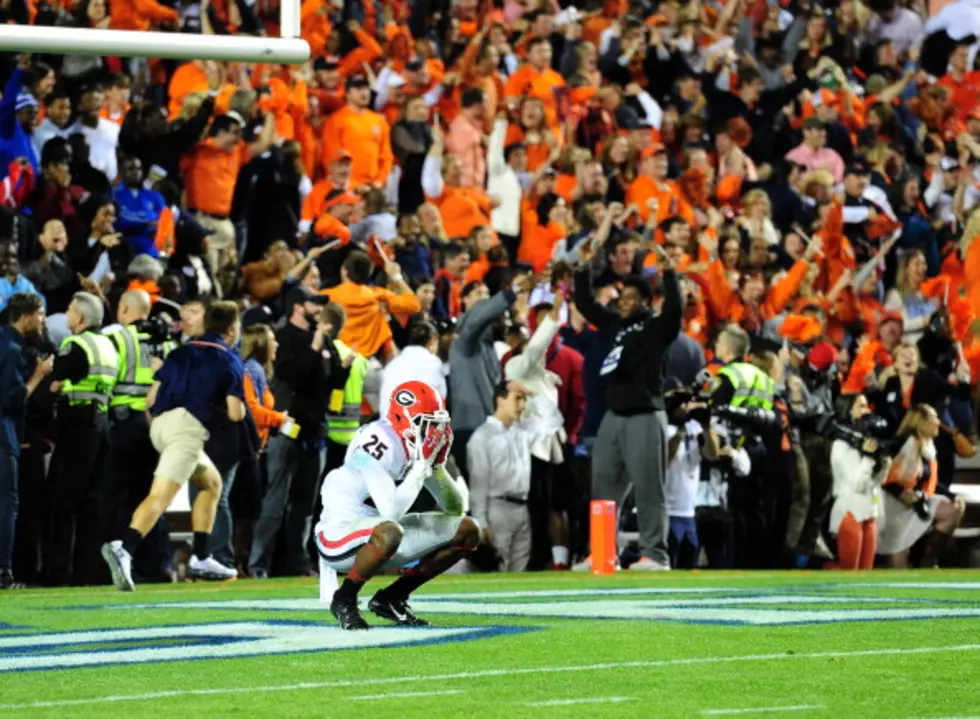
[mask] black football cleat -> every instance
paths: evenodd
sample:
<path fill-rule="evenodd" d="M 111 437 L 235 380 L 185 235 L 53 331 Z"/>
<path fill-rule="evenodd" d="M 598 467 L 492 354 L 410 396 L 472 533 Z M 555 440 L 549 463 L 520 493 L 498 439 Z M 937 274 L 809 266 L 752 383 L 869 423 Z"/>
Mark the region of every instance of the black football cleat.
<path fill-rule="evenodd" d="M 382 591 L 378 591 L 370 601 L 368 605 L 369 610 L 377 616 L 391 621 L 400 626 L 429 626 L 429 622 L 416 616 L 405 599 L 392 599 L 386 596 Z"/>
<path fill-rule="evenodd" d="M 370 628 L 362 616 L 360 612 L 356 598 L 339 598 L 335 596 L 330 605 L 330 610 L 333 615 L 338 621 L 342 629 L 347 630 L 366 630 Z"/>

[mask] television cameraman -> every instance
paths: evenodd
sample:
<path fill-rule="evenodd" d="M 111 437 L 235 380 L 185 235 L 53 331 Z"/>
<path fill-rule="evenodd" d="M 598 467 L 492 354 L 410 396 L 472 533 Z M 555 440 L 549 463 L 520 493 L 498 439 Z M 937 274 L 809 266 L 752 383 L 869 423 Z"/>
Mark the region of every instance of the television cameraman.
<path fill-rule="evenodd" d="M 118 376 L 109 405 L 110 443 L 108 470 L 109 486 L 103 497 L 106 522 L 104 542 L 122 535 L 134 510 L 150 492 L 154 472 L 159 456 L 150 439 L 148 418 L 146 412 L 146 398 L 153 383 L 154 372 L 162 366 L 164 358 L 176 346 L 170 325 L 161 317 L 149 318 L 152 306 L 150 295 L 142 290 L 128 290 L 121 295 L 117 311 L 117 325 L 107 329 L 106 334 L 115 346 L 118 356 Z M 171 580 L 169 527 L 162 515 L 140 544 L 134 563 L 138 574 L 147 580 Z"/>

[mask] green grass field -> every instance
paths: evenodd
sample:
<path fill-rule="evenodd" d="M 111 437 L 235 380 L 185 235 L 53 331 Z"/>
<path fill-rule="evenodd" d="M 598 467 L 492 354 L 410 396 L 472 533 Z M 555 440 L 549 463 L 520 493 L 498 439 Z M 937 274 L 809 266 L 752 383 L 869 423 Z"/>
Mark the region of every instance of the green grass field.
<path fill-rule="evenodd" d="M 567 574 L 446 576 L 418 592 L 413 606 L 434 625 L 424 629 L 393 628 L 376 619 L 370 632 L 344 633 L 318 601 L 314 579 L 140 587 L 126 596 L 111 589 L 33 590 L 0 594 L 0 715 L 7 717 L 177 717 L 181 719 L 232 717 L 508 717 L 965 717 L 980 714 L 980 571 L 858 573 L 674 573 L 654 576 L 625 573 L 607 578 Z"/>

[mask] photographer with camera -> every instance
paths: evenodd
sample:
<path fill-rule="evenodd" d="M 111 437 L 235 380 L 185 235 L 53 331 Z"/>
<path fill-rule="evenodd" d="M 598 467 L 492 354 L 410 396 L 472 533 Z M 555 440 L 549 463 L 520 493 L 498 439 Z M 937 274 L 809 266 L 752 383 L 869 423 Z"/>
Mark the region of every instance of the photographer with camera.
<path fill-rule="evenodd" d="M 838 389 L 836 348 L 830 342 L 817 342 L 804 356 L 798 352 L 794 353 L 799 363 L 790 367 L 786 382 L 792 424 L 799 429 L 802 450 L 806 459 L 805 466 L 801 466 L 795 483 L 785 545 L 796 557 L 796 567 L 803 568 L 809 564 L 811 555 L 816 554 L 822 526 L 830 506 L 833 481 L 830 464 L 830 450 L 831 440 L 826 431 L 834 416 L 834 404 Z"/>
<path fill-rule="evenodd" d="M 940 421 L 935 409 L 925 404 L 914 404 L 907 412 L 897 433 L 901 449 L 894 458 L 883 486 L 882 520 L 878 535 L 878 553 L 886 555 L 892 568 L 908 568 L 910 548 L 926 535 L 920 562 L 919 567 L 934 567 L 958 524 L 961 516 L 961 499 L 938 494 L 938 469 L 935 440 L 940 431 Z"/>
<path fill-rule="evenodd" d="M 713 382 L 710 399 L 712 414 L 725 426 L 734 446 L 747 452 L 751 466 L 747 475 L 728 485 L 727 504 L 733 522 L 734 544 L 734 566 L 738 568 L 760 568 L 766 565 L 767 529 L 766 514 L 763 508 L 764 480 L 772 465 L 764 437 L 779 429 L 779 420 L 774 410 L 776 385 L 772 377 L 761 368 L 744 360 L 751 350 L 751 340 L 745 330 L 736 325 L 727 325 L 716 338 L 715 356 L 724 363 Z"/>
<path fill-rule="evenodd" d="M 841 396 L 838 403 L 837 420 L 831 429 L 833 438 L 830 457 L 833 482 L 833 503 L 830 511 L 828 533 L 836 539 L 836 564 L 841 569 L 872 569 L 877 546 L 878 528 L 877 519 L 881 501 L 879 487 L 890 464 L 886 444 L 877 439 L 887 428 L 887 422 L 872 414 L 867 397 L 863 394 Z"/>
<path fill-rule="evenodd" d="M 668 545 L 672 568 L 690 569 L 697 568 L 701 545 L 698 527 L 698 504 L 703 494 L 702 490 L 703 464 L 712 463 L 719 469 L 730 470 L 736 452 L 720 429 L 713 426 L 710 407 L 699 394 L 681 386 L 679 381 L 668 377 L 665 381 L 665 399 L 667 410 L 668 465 L 666 475 L 666 497 L 670 526 Z M 719 558 L 730 553 L 731 539 L 731 522 L 729 517 L 720 518 L 716 516 L 713 524 L 706 528 L 710 545 L 706 548 L 712 568 L 731 566 Z M 748 456 L 741 450 L 744 461 L 739 464 L 748 473 Z M 716 478 L 719 484 L 724 481 L 720 475 Z"/>
<path fill-rule="evenodd" d="M 118 376 L 109 404 L 110 444 L 108 463 L 108 486 L 102 497 L 105 524 L 105 542 L 122 535 L 134 510 L 149 493 L 159 456 L 150 439 L 148 418 L 146 412 L 146 397 L 153 383 L 154 372 L 162 366 L 163 360 L 176 343 L 169 339 L 168 327 L 162 319 L 149 317 L 152 305 L 150 295 L 142 290 L 128 290 L 121 296 L 117 311 L 117 325 L 107 330 L 106 335 L 114 344 L 118 357 Z M 172 581 L 169 529 L 165 517 L 161 516 L 148 533 L 134 558 L 134 569 L 143 579 Z"/>
<path fill-rule="evenodd" d="M 743 481 L 751 473 L 752 465 L 748 452 L 742 447 L 735 444 L 727 423 L 713 418 L 710 423 L 710 431 L 703 433 L 704 443 L 701 447 L 701 474 L 696 498 L 694 516 L 698 540 L 705 553 L 709 569 L 732 569 L 735 563 L 734 517 L 728 508 L 728 491 L 731 484 Z M 705 410 L 698 409 L 694 413 L 695 419 L 704 419 L 703 412 L 710 416 L 712 410 L 705 405 Z M 681 419 L 672 413 L 675 420 Z"/>

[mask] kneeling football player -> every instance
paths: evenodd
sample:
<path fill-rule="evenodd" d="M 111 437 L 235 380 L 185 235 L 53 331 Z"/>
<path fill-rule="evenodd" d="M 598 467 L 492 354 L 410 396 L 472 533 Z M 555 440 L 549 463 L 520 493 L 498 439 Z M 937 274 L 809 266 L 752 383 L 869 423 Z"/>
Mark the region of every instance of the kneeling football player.
<path fill-rule="evenodd" d="M 424 626 L 429 623 L 414 614 L 406 601 L 412 591 L 448 569 L 477 547 L 482 537 L 479 525 L 465 514 L 467 495 L 465 483 L 452 477 L 444 467 L 452 442 L 450 418 L 441 395 L 425 382 L 411 381 L 399 385 L 393 393 L 387 416 L 360 428 L 349 447 L 343 466 L 327 474 L 322 487 L 323 512 L 316 528 L 316 544 L 322 560 L 339 573 L 346 573 L 346 578 L 334 595 L 330 609 L 344 629 L 368 629 L 358 607 L 358 594 L 365 583 L 382 570 L 399 568 L 418 560 L 418 564 L 372 598 L 367 606 L 374 614 L 400 625 Z M 442 512 L 407 513 L 424 486 L 434 496 Z"/>

